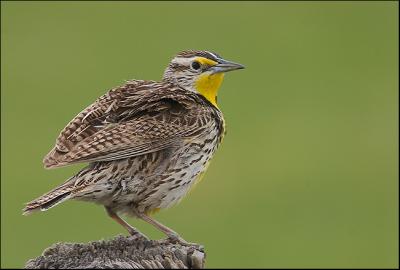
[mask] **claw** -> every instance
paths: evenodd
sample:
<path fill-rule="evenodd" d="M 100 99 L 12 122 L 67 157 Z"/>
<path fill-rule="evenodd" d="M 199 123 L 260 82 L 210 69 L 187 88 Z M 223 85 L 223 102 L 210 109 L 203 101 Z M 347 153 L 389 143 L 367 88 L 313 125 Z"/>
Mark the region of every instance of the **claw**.
<path fill-rule="evenodd" d="M 163 242 L 168 243 L 179 244 L 183 246 L 192 247 L 199 250 L 203 250 L 204 248 L 202 245 L 195 243 L 188 242 L 178 235 L 172 234 L 165 239 L 163 239 Z"/>
<path fill-rule="evenodd" d="M 145 242 L 149 242 L 150 240 L 147 236 L 135 230 L 129 230 L 129 232 L 131 236 L 132 239 L 136 240 L 140 240 Z"/>

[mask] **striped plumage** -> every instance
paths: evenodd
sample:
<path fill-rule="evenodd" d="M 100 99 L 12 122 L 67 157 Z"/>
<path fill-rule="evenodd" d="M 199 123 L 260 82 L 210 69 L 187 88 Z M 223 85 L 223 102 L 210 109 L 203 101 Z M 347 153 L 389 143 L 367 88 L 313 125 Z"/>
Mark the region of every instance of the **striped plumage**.
<path fill-rule="evenodd" d="M 176 233 L 149 217 L 150 213 L 156 210 L 169 207 L 181 199 L 205 170 L 209 161 L 220 143 L 224 133 L 224 122 L 222 114 L 216 105 L 216 95 L 224 72 L 244 67 L 222 59 L 217 54 L 204 51 L 185 51 L 178 54 L 166 69 L 163 80 L 159 82 L 153 81 L 133 80 L 120 87 L 115 88 L 109 91 L 80 113 L 62 130 L 53 149 L 44 158 L 45 168 L 54 168 L 76 163 L 89 162 L 87 166 L 60 186 L 27 204 L 24 210 L 25 214 L 38 210 L 46 210 L 67 199 L 73 199 L 89 201 L 104 205 L 109 215 L 134 234 L 142 235 L 115 214 L 123 213 L 140 218 L 154 225 L 172 237 L 182 241 Z"/>

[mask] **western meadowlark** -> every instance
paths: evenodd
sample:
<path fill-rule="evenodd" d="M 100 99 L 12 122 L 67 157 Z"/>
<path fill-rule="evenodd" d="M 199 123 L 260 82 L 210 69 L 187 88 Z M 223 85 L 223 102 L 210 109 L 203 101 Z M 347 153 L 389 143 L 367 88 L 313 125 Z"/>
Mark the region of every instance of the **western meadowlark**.
<path fill-rule="evenodd" d="M 223 138 L 225 130 L 223 116 L 217 105 L 217 93 L 223 80 L 225 72 L 245 68 L 241 65 L 222 59 L 218 54 L 207 51 L 186 50 L 176 55 L 166 69 L 162 81 L 132 80 L 107 92 L 75 117 L 61 132 L 53 148 L 44 158 L 44 168 L 54 168 L 77 163 L 86 162 L 90 164 L 61 185 L 27 204 L 23 211 L 28 214 L 36 210 L 44 211 L 68 199 L 74 199 L 98 203 L 104 206 L 108 215 L 128 230 L 132 236 L 148 238 L 117 215 L 125 214 L 139 218 L 151 224 L 166 234 L 169 240 L 186 243 L 177 233 L 155 220 L 150 215 L 160 209 L 167 208 L 180 201 L 205 171 L 210 160 Z"/>

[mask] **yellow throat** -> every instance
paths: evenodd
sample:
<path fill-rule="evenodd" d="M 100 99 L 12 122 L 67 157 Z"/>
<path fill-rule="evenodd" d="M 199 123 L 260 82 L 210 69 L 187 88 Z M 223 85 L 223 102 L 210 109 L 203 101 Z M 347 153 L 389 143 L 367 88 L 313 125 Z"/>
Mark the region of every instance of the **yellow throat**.
<path fill-rule="evenodd" d="M 220 73 L 210 74 L 205 73 L 200 75 L 196 82 L 196 90 L 215 106 L 218 107 L 216 101 L 217 93 L 222 83 L 224 77 L 224 73 Z"/>

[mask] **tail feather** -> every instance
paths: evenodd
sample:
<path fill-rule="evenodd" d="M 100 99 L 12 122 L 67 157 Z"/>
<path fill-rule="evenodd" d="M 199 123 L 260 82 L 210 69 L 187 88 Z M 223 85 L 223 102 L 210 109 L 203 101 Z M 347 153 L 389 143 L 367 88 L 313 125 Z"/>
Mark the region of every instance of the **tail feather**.
<path fill-rule="evenodd" d="M 72 192 L 74 188 L 72 184 L 71 183 L 67 183 L 65 184 L 60 186 L 56 188 L 34 200 L 26 204 L 25 208 L 23 210 L 23 215 L 28 215 L 35 211 L 45 211 L 70 198 L 71 198 Z"/>
<path fill-rule="evenodd" d="M 45 211 L 59 204 L 68 199 L 70 198 L 71 192 L 67 192 L 64 194 L 60 195 L 57 197 L 45 203 L 40 206 L 41 211 Z"/>

